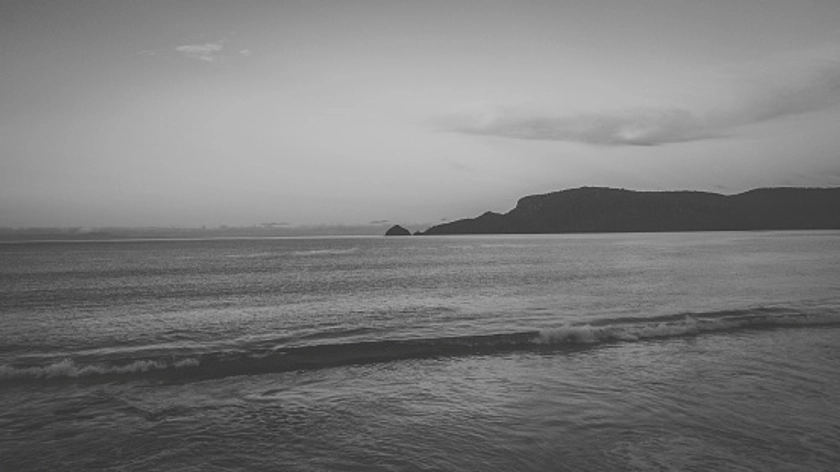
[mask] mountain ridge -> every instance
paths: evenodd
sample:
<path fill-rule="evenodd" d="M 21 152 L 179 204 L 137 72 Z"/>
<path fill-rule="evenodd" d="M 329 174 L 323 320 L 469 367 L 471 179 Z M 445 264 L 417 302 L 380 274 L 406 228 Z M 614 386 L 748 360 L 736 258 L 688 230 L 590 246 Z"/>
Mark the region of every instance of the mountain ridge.
<path fill-rule="evenodd" d="M 759 188 L 732 195 L 724 195 L 711 192 L 686 190 L 664 191 L 641 191 L 601 187 L 582 187 L 521 197 L 513 209 L 503 214 L 488 211 L 477 217 L 462 219 L 434 226 L 417 234 L 424 235 L 463 234 L 532 234 L 610 232 L 659 232 L 817 229 L 840 229 L 840 188 L 808 188 L 786 187 Z"/>

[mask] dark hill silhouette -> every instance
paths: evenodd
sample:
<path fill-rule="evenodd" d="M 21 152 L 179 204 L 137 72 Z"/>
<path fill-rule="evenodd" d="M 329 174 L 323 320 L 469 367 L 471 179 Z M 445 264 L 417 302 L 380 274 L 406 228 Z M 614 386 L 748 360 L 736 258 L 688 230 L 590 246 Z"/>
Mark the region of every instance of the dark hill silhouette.
<path fill-rule="evenodd" d="M 475 218 L 459 220 L 434 226 L 419 234 L 429 235 L 462 234 L 620 232 L 656 232 L 803 229 L 840 229 L 840 188 L 763 188 L 729 196 L 709 192 L 687 191 L 673 191 L 653 192 L 595 187 L 583 187 L 521 198 L 514 209 L 504 214 L 489 212 Z"/>

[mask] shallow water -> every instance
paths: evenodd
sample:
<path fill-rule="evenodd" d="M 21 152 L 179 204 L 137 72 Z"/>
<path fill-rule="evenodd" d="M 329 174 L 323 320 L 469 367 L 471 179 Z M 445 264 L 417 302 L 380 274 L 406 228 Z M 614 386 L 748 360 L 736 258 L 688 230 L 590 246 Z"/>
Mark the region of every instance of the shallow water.
<path fill-rule="evenodd" d="M 840 335 L 840 232 L 770 232 L 612 235 L 301 239 L 1 244 L 0 451 L 2 470 L 170 469 L 177 470 L 833 470 L 840 457 Z"/>

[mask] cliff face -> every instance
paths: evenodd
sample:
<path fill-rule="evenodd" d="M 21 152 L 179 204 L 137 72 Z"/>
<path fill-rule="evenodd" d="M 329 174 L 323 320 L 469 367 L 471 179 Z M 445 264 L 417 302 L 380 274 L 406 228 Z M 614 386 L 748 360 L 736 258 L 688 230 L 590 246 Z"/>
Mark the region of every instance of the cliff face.
<path fill-rule="evenodd" d="M 775 188 L 759 189 L 731 196 L 705 192 L 682 191 L 662 192 L 644 192 L 607 188 L 584 187 L 545 194 L 528 196 L 520 199 L 514 209 L 504 214 L 488 212 L 476 218 L 459 220 L 429 228 L 420 234 L 561 233 L 596 232 L 649 232 L 790 229 L 840 229 L 840 189 Z"/>

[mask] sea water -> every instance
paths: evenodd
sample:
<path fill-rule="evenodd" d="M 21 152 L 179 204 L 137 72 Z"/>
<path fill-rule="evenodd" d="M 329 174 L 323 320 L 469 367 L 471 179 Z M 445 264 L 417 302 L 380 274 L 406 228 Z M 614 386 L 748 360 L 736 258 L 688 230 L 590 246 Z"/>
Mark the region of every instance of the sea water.
<path fill-rule="evenodd" d="M 0 470 L 592 470 L 838 470 L 840 448 L 840 231 L 583 235 L 188 240 L 0 243 Z"/>

